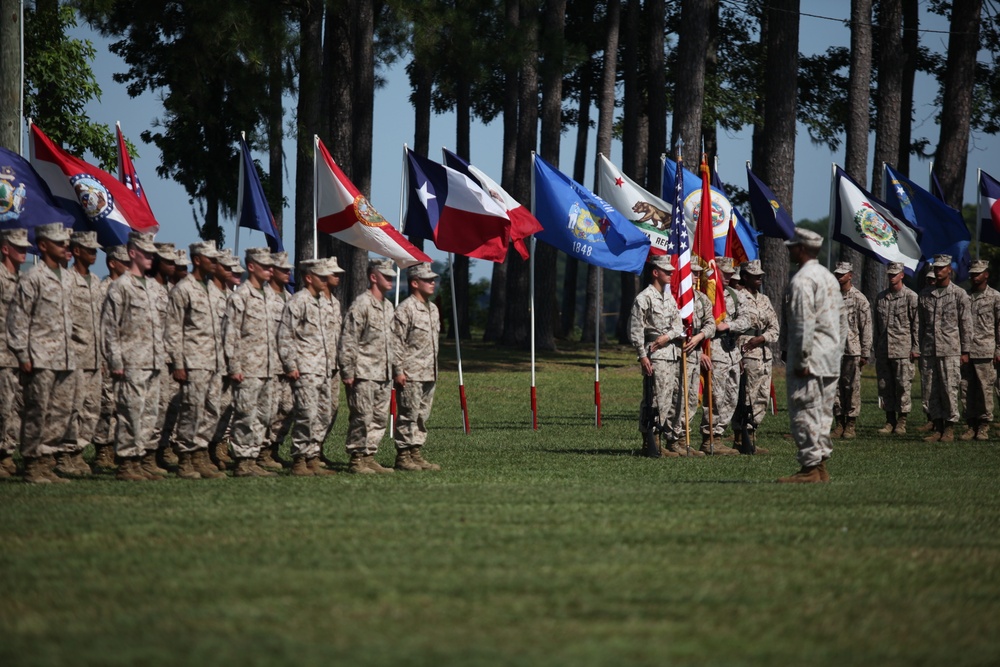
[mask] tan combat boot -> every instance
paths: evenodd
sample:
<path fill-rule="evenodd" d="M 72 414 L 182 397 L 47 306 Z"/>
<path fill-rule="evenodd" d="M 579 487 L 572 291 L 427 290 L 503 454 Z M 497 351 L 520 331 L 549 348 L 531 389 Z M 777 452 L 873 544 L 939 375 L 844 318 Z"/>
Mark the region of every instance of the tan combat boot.
<path fill-rule="evenodd" d="M 358 452 L 356 451 L 351 453 L 351 456 L 348 467 L 348 472 L 355 474 L 375 474 L 375 471 L 370 469 L 367 465 L 366 456 L 363 452 Z"/>
<path fill-rule="evenodd" d="M 897 435 L 905 435 L 907 427 L 907 413 L 903 413 L 898 416 L 895 427 L 893 433 Z"/>
<path fill-rule="evenodd" d="M 269 445 L 262 448 L 257 460 L 257 465 L 265 470 L 277 472 L 283 469 L 282 465 L 274 459 Z"/>
<path fill-rule="evenodd" d="M 856 438 L 856 418 L 848 418 L 845 426 L 843 430 L 842 437 L 845 439 L 852 439 Z"/>
<path fill-rule="evenodd" d="M 701 458 L 705 457 L 705 453 L 694 449 L 678 441 L 673 444 L 673 450 L 683 457 L 688 457 Z"/>
<path fill-rule="evenodd" d="M 927 422 L 922 426 L 916 429 L 917 432 L 930 432 L 936 430 L 936 426 L 933 420 L 927 415 Z"/>
<path fill-rule="evenodd" d="M 143 473 L 152 478 L 162 478 L 168 476 L 169 472 L 165 469 L 158 467 L 156 460 L 156 450 L 145 452 L 140 461 L 140 467 Z"/>
<path fill-rule="evenodd" d="M 209 449 L 210 455 L 210 460 L 215 467 L 220 471 L 225 471 L 228 464 L 234 462 L 228 452 L 228 446 L 226 442 L 219 442 L 210 445 Z"/>
<path fill-rule="evenodd" d="M 977 428 L 975 422 L 969 421 L 967 429 L 958 439 L 962 441 L 970 441 L 974 439 L 976 435 Z"/>
<path fill-rule="evenodd" d="M 371 470 L 376 473 L 383 474 L 394 473 L 394 469 L 385 467 L 378 463 L 373 454 L 365 455 L 365 465 Z"/>
<path fill-rule="evenodd" d="M 822 483 L 823 482 L 830 482 L 830 477 L 828 470 L 827 472 L 826 463 L 826 459 L 823 459 L 818 467 Z"/>
<path fill-rule="evenodd" d="M 55 459 L 56 463 L 53 470 L 60 474 L 71 477 L 80 477 L 81 474 L 74 459 L 73 454 L 66 452 L 61 452 L 55 455 Z M 88 466 L 87 475 L 91 474 Z"/>
<path fill-rule="evenodd" d="M 115 478 L 121 481 L 147 481 L 151 478 L 145 474 L 144 475 L 137 458 L 122 458 Z"/>
<path fill-rule="evenodd" d="M 291 469 L 291 475 L 296 476 L 313 476 L 316 474 L 309 468 L 308 461 L 304 455 L 298 455 L 293 457 L 293 465 Z"/>
<path fill-rule="evenodd" d="M 256 472 L 258 476 L 263 477 L 277 477 L 279 473 L 272 471 L 268 470 L 258 465 L 256 458 L 250 458 L 251 468 Z"/>
<path fill-rule="evenodd" d="M 951 422 L 944 422 L 944 427 L 940 436 L 939 441 L 942 442 L 952 442 L 955 440 L 954 429 L 954 424 Z"/>
<path fill-rule="evenodd" d="M 985 441 L 989 440 L 989 422 L 981 422 L 976 432 L 975 440 L 980 441 Z"/>
<path fill-rule="evenodd" d="M 428 461 L 423 458 L 421 452 L 423 446 L 417 446 L 410 448 L 410 452 L 411 460 L 420 466 L 423 470 L 437 471 L 441 470 L 441 466 L 437 464 Z"/>
<path fill-rule="evenodd" d="M 86 461 L 84 457 L 83 450 L 80 450 L 70 455 L 70 460 L 71 464 L 77 472 L 77 475 L 81 477 L 90 477 L 93 473 L 90 466 Z"/>
<path fill-rule="evenodd" d="M 932 433 L 922 439 L 926 442 L 938 442 L 941 438 L 941 433 L 944 429 L 942 420 L 933 420 Z"/>
<path fill-rule="evenodd" d="M 179 462 L 179 459 L 173 447 L 168 444 L 157 449 L 158 462 L 162 464 L 162 467 L 176 466 Z"/>
<path fill-rule="evenodd" d="M 201 479 L 201 475 L 198 471 L 193 459 L 193 452 L 181 452 L 178 456 L 178 465 L 177 476 L 182 479 Z"/>
<path fill-rule="evenodd" d="M 739 450 L 729 447 L 718 441 L 714 441 L 710 440 L 703 440 L 700 451 L 709 456 L 722 456 L 739 455 Z"/>
<path fill-rule="evenodd" d="M 895 412 L 886 411 L 886 421 L 883 427 L 877 430 L 876 433 L 881 434 L 890 434 L 894 432 L 895 427 L 898 423 L 896 417 Z"/>
<path fill-rule="evenodd" d="M 407 471 L 423 471 L 423 468 L 418 464 L 411 460 L 411 448 L 402 448 L 397 450 L 394 467 L 396 470 Z"/>
<path fill-rule="evenodd" d="M 70 481 L 60 476 L 56 473 L 57 462 L 54 454 L 49 454 L 41 457 L 41 459 L 44 464 L 44 469 L 45 473 L 52 482 L 57 483 L 64 483 Z"/>
<path fill-rule="evenodd" d="M 258 477 L 261 476 L 257 473 L 252 464 L 252 460 L 248 458 L 239 458 L 233 473 L 233 477 Z"/>
<path fill-rule="evenodd" d="M 846 424 L 845 419 L 840 416 L 835 416 L 836 423 L 836 427 L 832 430 L 830 434 L 831 438 L 840 438 L 843 436 Z"/>
<path fill-rule="evenodd" d="M 3 452 L 0 456 L 0 465 L 10 476 L 17 475 L 17 465 L 12 453 L 8 452 Z"/>
<path fill-rule="evenodd" d="M 680 454 L 676 452 L 669 448 L 665 447 L 661 445 L 658 445 L 661 458 L 679 458 Z"/>
<path fill-rule="evenodd" d="M 8 479 L 12 477 L 12 473 L 9 470 L 5 464 L 6 458 L 4 458 L 0 463 L 0 479 Z"/>
<path fill-rule="evenodd" d="M 224 478 L 225 474 L 219 471 L 215 464 L 210 460 L 208 450 L 206 449 L 200 449 L 192 452 L 192 456 L 194 465 L 201 478 L 208 479 L 213 479 Z"/>
<path fill-rule="evenodd" d="M 321 458 L 317 456 L 307 460 L 308 467 L 315 476 L 331 476 L 336 474 L 336 471 L 331 469 L 325 465 Z"/>
<path fill-rule="evenodd" d="M 95 444 L 95 457 L 92 466 L 93 472 L 106 471 L 110 471 L 116 468 L 114 459 L 115 453 L 113 445 L 103 444 Z"/>
<path fill-rule="evenodd" d="M 804 466 L 796 473 L 790 476 L 779 478 L 776 483 L 820 483 L 824 482 L 823 475 L 821 468 L 822 464 L 814 466 Z"/>
<path fill-rule="evenodd" d="M 44 457 L 24 458 L 25 470 L 23 478 L 25 482 L 35 484 L 47 484 L 54 483 L 54 480 L 50 477 Z M 58 478 L 59 482 L 66 482 L 67 480 Z"/>

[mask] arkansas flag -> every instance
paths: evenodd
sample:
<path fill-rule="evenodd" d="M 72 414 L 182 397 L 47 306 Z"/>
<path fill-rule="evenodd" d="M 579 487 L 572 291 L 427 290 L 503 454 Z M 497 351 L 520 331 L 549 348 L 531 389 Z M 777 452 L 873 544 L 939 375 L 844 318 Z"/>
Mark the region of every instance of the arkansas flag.
<path fill-rule="evenodd" d="M 119 123 L 116 122 L 117 143 L 118 153 L 118 163 L 119 181 L 135 194 L 152 216 L 152 211 L 147 199 L 128 151 Z"/>
<path fill-rule="evenodd" d="M 351 245 L 393 259 L 402 269 L 423 262 L 431 262 L 430 258 L 405 239 L 387 220 L 382 217 L 344 174 L 334 161 L 318 136 L 314 136 L 316 162 L 315 179 L 317 230 L 329 234 Z"/>
<path fill-rule="evenodd" d="M 467 175 L 421 156 L 406 148 L 408 200 L 404 229 L 407 236 L 432 240 L 440 250 L 499 263 L 505 260 L 510 237 L 510 220 L 504 207 Z"/>
<path fill-rule="evenodd" d="M 130 230 L 157 232 L 158 225 L 149 208 L 126 186 L 106 172 L 64 151 L 53 143 L 36 125 L 32 124 L 30 129 L 29 148 L 31 164 L 48 186 L 57 202 L 75 217 L 74 228 L 80 231 L 96 231 L 100 243 L 105 246 L 126 244 Z"/>
<path fill-rule="evenodd" d="M 513 244 L 515 249 L 524 260 L 529 259 L 529 252 L 524 240 L 544 228 L 531 212 L 508 193 L 484 172 L 450 151 L 442 149 L 446 166 L 462 173 L 473 179 L 486 192 L 504 208 L 510 221 L 510 240 Z"/>

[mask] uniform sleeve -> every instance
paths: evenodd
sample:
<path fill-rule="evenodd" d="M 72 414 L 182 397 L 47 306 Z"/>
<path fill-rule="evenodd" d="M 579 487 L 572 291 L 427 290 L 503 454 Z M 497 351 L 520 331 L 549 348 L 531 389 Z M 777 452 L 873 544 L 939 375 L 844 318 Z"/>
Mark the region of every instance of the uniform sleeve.
<path fill-rule="evenodd" d="M 101 321 L 101 327 L 105 360 L 109 371 L 122 371 L 124 367 L 119 325 L 124 305 L 124 296 L 121 289 L 109 289 L 102 308 Z"/>
<path fill-rule="evenodd" d="M 771 344 L 777 342 L 780 334 L 780 324 L 776 314 L 767 297 L 763 297 L 766 303 L 766 306 L 763 313 L 763 329 L 760 334 L 766 343 Z"/>
<path fill-rule="evenodd" d="M 918 297 L 915 293 L 910 293 L 907 298 L 907 309 L 908 321 L 910 325 L 911 347 L 911 354 L 918 354 L 920 350 L 920 330 L 919 332 L 920 323 Z"/>
<path fill-rule="evenodd" d="M 871 306 L 867 298 L 861 295 L 859 300 L 861 305 L 860 312 L 861 316 L 859 322 L 861 346 L 861 356 L 865 358 L 870 357 L 872 351 L 873 331 Z"/>
<path fill-rule="evenodd" d="M 30 363 L 29 341 L 32 306 L 37 295 L 37 285 L 30 274 L 20 280 L 12 302 L 9 308 L 7 318 L 7 345 L 16 358 L 19 364 Z"/>
<path fill-rule="evenodd" d="M 962 354 L 968 354 L 971 348 L 972 326 L 971 303 L 969 296 L 964 290 L 957 288 L 957 302 L 959 333 Z"/>
<path fill-rule="evenodd" d="M 405 374 L 404 361 L 404 354 L 412 323 L 410 316 L 410 310 L 405 301 L 403 306 L 395 310 L 390 327 L 392 358 L 392 377 Z"/>
<path fill-rule="evenodd" d="M 701 326 L 699 332 L 704 335 L 705 340 L 710 340 L 714 337 L 716 326 L 714 316 L 713 307 L 707 296 L 702 295 L 698 300 L 699 305 L 702 311 L 701 316 Z"/>
<path fill-rule="evenodd" d="M 636 352 L 637 359 L 641 359 L 648 356 L 646 350 L 644 337 L 643 308 L 644 299 L 641 294 L 634 300 L 631 311 L 629 321 L 629 339 Z"/>
<path fill-rule="evenodd" d="M 788 322 L 789 329 L 787 336 L 790 351 L 795 349 L 799 350 L 798 359 L 799 367 L 793 370 L 804 370 L 808 367 L 814 351 L 816 322 L 816 310 L 815 306 L 816 286 L 811 283 L 807 284 L 793 284 L 789 302 L 790 315 Z"/>
<path fill-rule="evenodd" d="M 188 298 L 184 289 L 179 286 L 173 289 L 170 293 L 164 329 L 164 344 L 169 364 L 174 369 L 186 369 L 184 354 L 184 321 Z"/>
<path fill-rule="evenodd" d="M 363 315 L 359 308 L 351 307 L 345 317 L 338 348 L 338 358 L 342 377 L 346 379 L 352 379 L 356 377 L 357 369 L 358 343 L 360 333 L 364 326 Z"/>
<path fill-rule="evenodd" d="M 295 332 L 296 324 L 295 301 L 290 299 L 285 303 L 276 333 L 277 347 L 279 358 L 286 373 L 290 373 L 298 370 L 298 364 L 297 351 L 295 343 Z"/>
<path fill-rule="evenodd" d="M 242 339 L 242 333 L 246 307 L 244 294 L 237 292 L 233 292 L 227 301 L 225 313 L 222 323 L 223 348 L 229 375 L 243 374 L 240 350 Z"/>

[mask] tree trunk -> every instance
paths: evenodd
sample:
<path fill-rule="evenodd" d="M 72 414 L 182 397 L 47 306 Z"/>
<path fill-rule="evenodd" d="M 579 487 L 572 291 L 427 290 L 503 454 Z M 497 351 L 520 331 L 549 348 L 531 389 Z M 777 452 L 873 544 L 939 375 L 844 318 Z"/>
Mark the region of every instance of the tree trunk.
<path fill-rule="evenodd" d="M 662 169 L 660 159 L 661 155 L 667 150 L 666 119 L 666 75 L 664 53 L 665 9 L 663 0 L 648 0 L 646 8 L 646 20 L 649 33 L 647 54 L 649 70 L 648 75 L 648 99 L 647 103 L 648 131 L 646 181 L 646 189 L 656 194 L 660 191 Z"/>
<path fill-rule="evenodd" d="M 904 60 L 902 82 L 899 142 L 899 152 L 895 165 L 898 172 L 909 178 L 909 168 L 912 138 L 914 84 L 919 55 L 919 0 L 903 0 L 903 23 L 902 52 Z"/>
<path fill-rule="evenodd" d="M 703 80 L 703 92 L 705 87 L 704 81 L 710 80 L 716 74 L 718 67 L 718 49 L 719 5 L 718 0 L 709 0 L 710 4 L 708 23 L 708 39 L 705 54 L 705 68 Z M 702 114 L 701 125 L 701 133 L 703 144 L 703 149 L 706 154 L 711 173 L 715 172 L 715 161 L 718 156 L 718 138 L 717 125 L 714 118 L 707 114 Z"/>
<path fill-rule="evenodd" d="M 935 167 L 947 204 L 961 210 L 967 164 L 972 103 L 975 80 L 975 62 L 979 46 L 980 16 L 983 0 L 953 0 L 950 33 L 944 79 L 940 137 L 935 157 Z"/>
<path fill-rule="evenodd" d="M 299 50 L 299 86 L 297 112 L 296 180 L 295 217 L 296 242 L 294 255 L 296 262 L 314 257 L 313 183 L 314 135 L 320 133 L 320 84 L 323 55 L 322 50 L 323 3 L 316 0 L 312 2 L 303 2 L 300 9 L 299 24 L 300 39 Z"/>
<path fill-rule="evenodd" d="M 469 257 L 455 254 L 453 262 L 453 277 L 455 288 L 456 312 L 458 324 L 458 332 L 461 339 L 467 339 L 471 337 L 471 333 L 469 317 L 469 297 L 470 263 Z M 467 160 L 470 158 L 471 134 L 471 111 L 469 87 L 468 83 L 460 77 L 457 83 L 456 104 L 456 148 L 457 154 Z M 448 335 L 453 338 L 455 334 L 454 326 L 455 322 L 454 317 Z"/>
<path fill-rule="evenodd" d="M 701 136 L 706 64 L 706 54 L 708 50 L 710 20 L 715 0 L 683 0 L 681 12 L 681 27 L 677 51 L 676 79 L 674 96 L 673 127 L 671 134 L 671 145 L 675 147 L 683 139 L 684 153 L 691 165 L 697 164 L 702 148 Z"/>
<path fill-rule="evenodd" d="M 421 58 L 416 53 L 408 71 L 412 93 L 410 98 L 414 109 L 415 132 L 413 150 L 420 155 L 427 156 L 429 151 L 433 76 L 429 69 L 423 65 Z M 410 243 L 422 250 L 424 249 L 424 238 L 410 238 Z"/>
<path fill-rule="evenodd" d="M 573 178 L 581 184 L 584 180 L 586 171 L 592 89 L 591 62 L 581 63 L 581 73 L 577 123 L 577 132 L 575 152 Z M 564 279 L 561 318 L 561 337 L 568 338 L 573 333 L 576 323 L 578 277 L 579 273 L 579 260 L 567 254 L 565 261 Z"/>
<path fill-rule="evenodd" d="M 270 207 L 279 236 L 283 236 L 284 169 L 283 156 L 283 96 L 284 88 L 283 65 L 283 52 L 274 45 L 270 54 L 269 73 L 269 100 L 268 123 L 269 165 L 268 191 Z"/>
<path fill-rule="evenodd" d="M 848 87 L 848 111 L 845 144 L 845 171 L 863 186 L 867 183 L 867 166 L 870 125 L 869 105 L 872 70 L 872 0 L 851 0 L 851 54 Z M 840 245 L 840 260 L 849 262 L 860 270 L 864 263 L 864 256 L 856 250 L 845 245 Z M 830 258 L 834 256 L 830 247 Z"/>
<path fill-rule="evenodd" d="M 20 155 L 21 149 L 22 124 L 21 111 L 21 91 L 22 79 L 20 50 L 21 42 L 21 23 L 20 4 L 18 0 L 0 0 L 0 146 Z"/>
<path fill-rule="evenodd" d="M 623 147 L 622 158 L 622 171 L 639 183 L 645 182 L 645 154 L 646 138 L 640 134 L 640 123 L 644 115 L 640 73 L 639 42 L 641 6 L 640 0 L 627 0 L 624 17 L 625 33 L 632 38 L 625 40 L 623 52 L 623 106 L 622 143 Z"/>

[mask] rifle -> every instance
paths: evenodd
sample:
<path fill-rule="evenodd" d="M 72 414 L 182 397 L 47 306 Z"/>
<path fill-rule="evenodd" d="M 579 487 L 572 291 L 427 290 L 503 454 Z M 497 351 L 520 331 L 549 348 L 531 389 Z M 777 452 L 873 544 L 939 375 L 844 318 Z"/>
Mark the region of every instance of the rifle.
<path fill-rule="evenodd" d="M 747 372 L 741 372 L 737 403 L 737 407 L 732 420 L 733 429 L 736 436 L 736 447 L 741 454 L 750 455 L 755 454 L 756 449 L 751 435 L 752 423 L 752 408 L 747 401 Z"/>
<path fill-rule="evenodd" d="M 644 450 L 644 455 L 650 458 L 660 458 L 660 452 L 656 437 L 660 429 L 658 409 L 654 406 L 655 388 L 653 376 L 643 375 L 643 400 L 640 412 L 640 428 L 643 434 Z"/>

